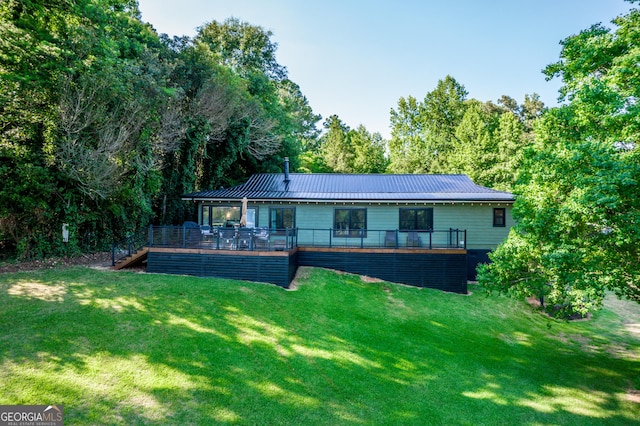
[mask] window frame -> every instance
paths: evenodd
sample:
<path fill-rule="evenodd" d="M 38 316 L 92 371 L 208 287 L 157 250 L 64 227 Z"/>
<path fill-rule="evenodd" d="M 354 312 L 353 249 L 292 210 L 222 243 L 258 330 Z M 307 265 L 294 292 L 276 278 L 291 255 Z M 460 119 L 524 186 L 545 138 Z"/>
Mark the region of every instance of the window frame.
<path fill-rule="evenodd" d="M 295 229 L 296 217 L 296 208 L 291 206 L 284 206 L 280 207 L 269 207 L 268 227 L 272 235 L 285 235 L 287 229 Z M 284 213 L 287 209 L 291 211 L 292 219 L 291 227 L 286 227 Z M 279 221 L 277 217 L 278 216 L 278 212 L 282 212 L 282 220 L 281 220 L 283 227 L 277 227 Z M 276 223 L 273 227 L 273 221 L 272 216 L 275 211 L 276 217 Z"/>
<path fill-rule="evenodd" d="M 494 208 L 493 211 L 493 227 L 506 227 L 506 208 L 502 207 L 498 208 Z"/>
<path fill-rule="evenodd" d="M 352 208 L 340 207 L 334 208 L 333 221 L 333 236 L 340 238 L 367 238 L 367 209 L 363 207 Z M 348 218 L 347 220 L 348 224 L 346 228 L 339 228 L 337 218 L 338 212 L 348 212 Z M 363 216 L 362 221 L 355 217 L 355 221 L 352 215 L 356 212 L 362 212 Z M 365 226 L 358 228 L 350 226 L 357 222 L 361 222 Z M 342 220 L 340 223 L 344 223 Z"/>
<path fill-rule="evenodd" d="M 424 232 L 433 231 L 434 213 L 432 207 L 409 207 L 405 208 L 400 208 L 398 215 L 398 229 L 401 231 L 418 231 Z M 427 212 L 427 227 L 422 228 L 418 226 L 418 211 L 423 211 Z M 403 224 L 406 225 L 407 219 L 402 217 L 404 212 L 415 211 L 412 227 L 403 226 Z"/>
<path fill-rule="evenodd" d="M 237 205 L 225 204 L 207 204 L 203 203 L 200 208 L 200 215 L 201 221 L 200 225 L 208 225 L 212 227 L 225 227 L 226 223 L 224 223 L 221 225 L 214 225 L 214 220 L 213 209 L 219 208 L 223 208 L 230 209 L 230 211 L 234 212 L 234 218 L 228 220 L 239 223 L 241 219 L 242 212 L 241 206 Z M 208 211 L 205 215 L 205 210 L 206 208 Z M 237 221 L 235 217 L 235 216 L 237 216 Z M 206 216 L 206 222 L 204 221 Z M 237 215 L 235 214 L 237 211 Z"/>

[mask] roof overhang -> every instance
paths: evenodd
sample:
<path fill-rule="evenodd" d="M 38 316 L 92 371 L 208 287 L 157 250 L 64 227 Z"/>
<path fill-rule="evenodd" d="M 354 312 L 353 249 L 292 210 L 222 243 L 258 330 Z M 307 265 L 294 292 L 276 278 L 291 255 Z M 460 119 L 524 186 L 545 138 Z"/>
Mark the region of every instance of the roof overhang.
<path fill-rule="evenodd" d="M 516 199 L 496 198 L 453 198 L 449 199 L 445 198 L 433 199 L 298 199 L 294 198 L 290 199 L 278 198 L 279 199 L 255 198 L 247 197 L 250 203 L 257 204 L 325 204 L 392 205 L 440 205 L 463 204 L 513 204 Z M 241 202 L 242 198 L 220 198 L 198 197 L 182 197 L 182 200 L 187 201 L 206 203 L 205 202 L 218 204 L 234 202 Z"/>

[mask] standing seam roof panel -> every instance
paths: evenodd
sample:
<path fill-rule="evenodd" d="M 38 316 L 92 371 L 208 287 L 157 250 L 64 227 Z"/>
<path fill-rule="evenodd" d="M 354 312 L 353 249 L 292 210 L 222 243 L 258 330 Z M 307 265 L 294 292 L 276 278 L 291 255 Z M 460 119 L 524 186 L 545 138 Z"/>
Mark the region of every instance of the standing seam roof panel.
<path fill-rule="evenodd" d="M 255 174 L 244 184 L 226 189 L 198 192 L 184 195 L 183 198 L 239 199 L 243 197 L 258 199 L 307 199 L 312 200 L 343 199 L 401 200 L 416 199 L 441 200 L 461 199 L 459 200 L 480 199 L 511 201 L 515 198 L 511 194 L 476 185 L 466 175 L 379 175 L 315 174 L 298 174 L 292 173 L 288 184 L 284 183 L 284 174 Z"/>

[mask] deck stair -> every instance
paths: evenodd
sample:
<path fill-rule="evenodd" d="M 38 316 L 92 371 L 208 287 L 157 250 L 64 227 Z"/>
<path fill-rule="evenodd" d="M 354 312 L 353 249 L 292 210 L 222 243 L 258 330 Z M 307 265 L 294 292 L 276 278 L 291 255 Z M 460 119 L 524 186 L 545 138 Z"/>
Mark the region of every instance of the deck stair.
<path fill-rule="evenodd" d="M 148 252 L 148 247 L 143 247 L 134 251 L 130 254 L 120 259 L 113 265 L 113 269 L 118 270 L 128 267 L 136 266 L 146 260 Z"/>

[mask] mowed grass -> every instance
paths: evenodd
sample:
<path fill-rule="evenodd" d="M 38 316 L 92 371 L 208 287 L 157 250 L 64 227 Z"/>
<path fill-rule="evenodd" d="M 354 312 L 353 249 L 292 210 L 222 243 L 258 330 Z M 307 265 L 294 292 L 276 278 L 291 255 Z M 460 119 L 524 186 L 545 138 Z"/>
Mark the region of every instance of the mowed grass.
<path fill-rule="evenodd" d="M 548 319 L 521 302 L 485 293 L 482 288 L 471 286 L 472 295 L 466 296 L 390 284 L 364 282 L 360 277 L 317 269 L 304 269 L 296 291 L 286 291 L 276 286 L 225 280 L 72 268 L 0 275 L 0 404 L 63 404 L 68 425 L 123 424 L 297 424 L 538 425 L 640 424 L 640 306 L 613 298 L 590 320 L 571 323 Z"/>

